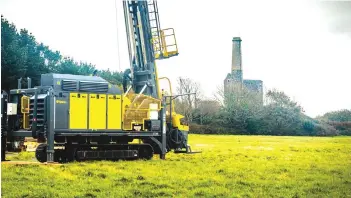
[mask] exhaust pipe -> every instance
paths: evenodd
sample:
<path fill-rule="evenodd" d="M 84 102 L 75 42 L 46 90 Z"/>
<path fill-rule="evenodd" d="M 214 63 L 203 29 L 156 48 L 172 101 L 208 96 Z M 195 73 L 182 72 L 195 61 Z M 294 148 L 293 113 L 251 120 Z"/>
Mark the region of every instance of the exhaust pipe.
<path fill-rule="evenodd" d="M 18 79 L 18 89 L 21 89 L 21 85 L 22 77 Z"/>
<path fill-rule="evenodd" d="M 31 78 L 27 77 L 27 86 L 29 90 L 31 87 Z"/>

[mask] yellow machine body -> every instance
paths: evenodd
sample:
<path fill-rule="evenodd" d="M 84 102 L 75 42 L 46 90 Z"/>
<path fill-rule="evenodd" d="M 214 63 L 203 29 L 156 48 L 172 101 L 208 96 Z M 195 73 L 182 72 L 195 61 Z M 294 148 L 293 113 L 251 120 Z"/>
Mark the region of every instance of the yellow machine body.
<path fill-rule="evenodd" d="M 122 104 L 122 100 L 121 95 L 108 95 L 108 107 L 107 112 L 108 118 L 107 125 L 107 129 L 121 129 L 121 124 L 122 110 L 121 112 Z"/>
<path fill-rule="evenodd" d="M 149 105 L 152 104 L 157 104 L 157 110 L 158 112 L 161 108 L 161 100 L 160 100 L 141 94 L 128 93 L 128 94 L 123 96 L 122 114 L 123 120 L 123 129 L 126 130 L 144 130 L 144 121 L 148 119 L 150 115 L 150 110 Z M 138 129 L 133 128 L 133 125 L 142 125 L 142 128 Z"/>
<path fill-rule="evenodd" d="M 106 129 L 106 94 L 89 94 L 89 129 Z"/>
<path fill-rule="evenodd" d="M 177 128 L 182 131 L 189 131 L 189 126 L 186 124 L 181 122 L 181 121 L 184 117 L 185 116 L 175 113 L 172 116 L 172 124 L 174 128 Z"/>
<path fill-rule="evenodd" d="M 170 122 L 169 116 L 169 112 L 172 112 L 172 117 L 171 115 L 172 120 L 172 124 L 173 128 L 177 128 L 182 131 L 189 131 L 189 126 L 187 123 L 183 123 L 181 122 L 184 118 L 184 116 L 175 112 L 175 104 L 173 99 L 172 102 L 172 109 L 171 109 L 169 104 L 166 111 L 167 117 L 167 122 Z M 173 91 L 172 93 L 172 87 L 170 79 L 166 77 L 160 77 L 159 80 L 167 80 L 169 85 L 169 90 L 172 95 Z M 168 97 L 166 103 L 170 104 L 171 100 Z"/>
<path fill-rule="evenodd" d="M 87 106 L 88 104 L 88 94 L 78 93 L 70 93 L 70 100 L 69 105 L 70 103 L 69 110 L 70 114 L 69 115 L 69 129 L 87 129 L 88 125 L 88 119 L 87 114 L 88 116 L 88 110 Z"/>
<path fill-rule="evenodd" d="M 105 129 L 111 129 L 118 130 L 122 129 L 122 96 L 120 95 L 89 93 L 91 94 L 75 93 L 70 93 L 69 112 L 69 129 L 90 129 L 94 130 Z"/>

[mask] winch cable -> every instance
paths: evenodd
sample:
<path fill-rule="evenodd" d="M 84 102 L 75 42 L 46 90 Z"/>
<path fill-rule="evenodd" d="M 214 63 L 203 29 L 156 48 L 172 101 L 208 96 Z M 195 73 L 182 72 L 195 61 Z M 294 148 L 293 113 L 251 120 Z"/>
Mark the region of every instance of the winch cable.
<path fill-rule="evenodd" d="M 120 72 L 121 70 L 121 65 L 120 56 L 119 41 L 118 25 L 118 14 L 117 9 L 118 11 L 117 6 L 117 0 L 115 0 L 115 5 L 116 21 L 116 29 L 117 45 L 117 51 L 118 67 Z"/>

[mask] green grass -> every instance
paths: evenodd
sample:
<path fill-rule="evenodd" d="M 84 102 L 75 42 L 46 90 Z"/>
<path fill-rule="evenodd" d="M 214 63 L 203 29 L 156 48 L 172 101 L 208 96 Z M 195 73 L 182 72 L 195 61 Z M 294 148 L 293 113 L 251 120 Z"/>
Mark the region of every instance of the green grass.
<path fill-rule="evenodd" d="M 190 143 L 194 150 L 203 150 L 201 154 L 188 155 L 184 154 L 168 154 L 165 161 L 160 161 L 156 155 L 152 161 L 124 161 L 114 162 L 104 161 L 77 163 L 61 165 L 18 165 L 2 164 L 2 197 L 351 197 L 351 137 L 285 137 L 263 136 L 230 136 L 190 135 Z M 23 153 L 22 156 L 14 156 L 14 161 L 22 158 L 29 160 L 34 157 L 34 153 Z"/>

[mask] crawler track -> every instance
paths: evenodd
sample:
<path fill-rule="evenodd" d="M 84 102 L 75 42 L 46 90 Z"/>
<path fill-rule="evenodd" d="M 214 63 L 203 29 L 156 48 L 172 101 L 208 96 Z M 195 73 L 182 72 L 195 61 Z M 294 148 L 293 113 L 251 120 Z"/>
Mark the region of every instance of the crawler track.
<path fill-rule="evenodd" d="M 63 163 L 74 161 L 98 160 L 102 160 L 139 159 L 146 159 L 148 160 L 152 158 L 154 153 L 152 145 L 146 144 L 117 144 L 83 145 L 76 144 L 74 145 L 65 145 L 63 149 L 55 149 L 54 158 L 54 162 Z M 37 147 L 36 152 L 36 157 L 39 162 L 47 162 L 47 144 L 42 144 Z"/>

